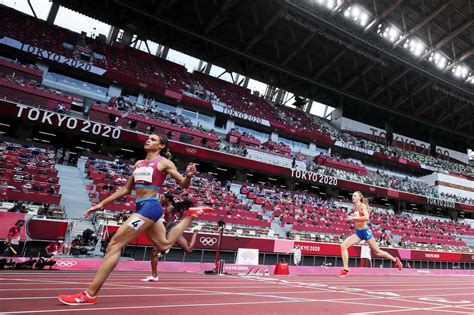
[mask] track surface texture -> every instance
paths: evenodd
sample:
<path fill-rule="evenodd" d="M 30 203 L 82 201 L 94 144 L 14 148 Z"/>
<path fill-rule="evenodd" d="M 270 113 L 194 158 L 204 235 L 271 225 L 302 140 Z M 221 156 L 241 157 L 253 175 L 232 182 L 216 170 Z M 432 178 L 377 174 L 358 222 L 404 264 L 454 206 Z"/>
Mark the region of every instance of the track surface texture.
<path fill-rule="evenodd" d="M 219 276 L 185 273 L 168 273 L 160 274 L 160 281 L 144 283 L 139 280 L 149 275 L 139 272 L 114 272 L 103 287 L 96 304 L 85 306 L 63 306 L 57 299 L 58 294 L 74 294 L 87 287 L 94 274 L 90 272 L 43 271 L 1 271 L 0 276 L 0 314 L 141 314 L 224 314 L 228 315 L 241 314 L 437 314 L 474 314 L 474 276 L 352 276 L 342 279 L 331 276 L 275 276 L 262 277 Z"/>

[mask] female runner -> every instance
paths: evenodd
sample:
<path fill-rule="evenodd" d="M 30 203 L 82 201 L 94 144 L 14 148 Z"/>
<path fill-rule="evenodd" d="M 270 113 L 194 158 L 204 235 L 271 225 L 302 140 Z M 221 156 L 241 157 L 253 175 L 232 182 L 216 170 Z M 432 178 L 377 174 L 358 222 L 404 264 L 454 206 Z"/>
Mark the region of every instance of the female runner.
<path fill-rule="evenodd" d="M 159 199 L 164 209 L 164 223 L 167 235 L 178 224 L 182 218 L 185 211 L 192 207 L 193 203 L 188 199 L 181 200 L 177 199 L 175 200 L 171 193 L 166 193 Z M 159 281 L 157 269 L 158 261 L 163 252 L 158 248 L 154 247 L 151 253 L 151 257 L 150 261 L 152 274 L 140 281 L 147 282 L 154 282 Z M 190 254 L 193 252 L 196 241 L 197 240 L 198 230 L 194 230 L 193 235 L 189 243 L 183 235 L 179 237 L 176 243 L 187 253 Z"/>
<path fill-rule="evenodd" d="M 84 214 L 84 218 L 101 209 L 106 205 L 122 197 L 136 189 L 136 211 L 118 230 L 108 245 L 104 259 L 88 289 L 73 295 L 61 295 L 57 298 L 63 303 L 69 305 L 81 305 L 92 304 L 96 302 L 96 296 L 104 283 L 119 261 L 122 250 L 128 243 L 144 232 L 150 241 L 157 247 L 163 250 L 169 249 L 178 239 L 195 218 L 206 212 L 212 211 L 212 208 L 193 208 L 188 211 L 188 215 L 179 222 L 167 236 L 165 227 L 161 222 L 157 222 L 163 214 L 163 209 L 157 198 L 157 193 L 168 174 L 175 179 L 177 184 L 183 188 L 189 187 L 192 178 L 196 172 L 196 166 L 191 162 L 187 167 L 185 176 L 180 175 L 173 162 L 169 160 L 168 142 L 166 138 L 160 135 L 151 134 L 145 143 L 144 148 L 147 153 L 146 158 L 137 162 L 133 173 L 125 185 L 110 196 L 91 208 Z"/>
<path fill-rule="evenodd" d="M 349 275 L 349 265 L 348 263 L 349 259 L 348 248 L 359 243 L 361 240 L 365 240 L 371 249 L 377 256 L 389 259 L 393 261 L 398 269 L 402 270 L 403 266 L 399 259 L 380 249 L 377 244 L 374 238 L 371 230 L 368 226 L 369 214 L 368 200 L 364 197 L 360 191 L 355 191 L 352 196 L 352 202 L 354 203 L 355 207 L 351 215 L 348 216 L 348 220 L 355 220 L 355 233 L 347 238 L 341 245 L 341 254 L 343 262 L 343 269 L 335 276 L 340 277 L 345 277 Z"/>

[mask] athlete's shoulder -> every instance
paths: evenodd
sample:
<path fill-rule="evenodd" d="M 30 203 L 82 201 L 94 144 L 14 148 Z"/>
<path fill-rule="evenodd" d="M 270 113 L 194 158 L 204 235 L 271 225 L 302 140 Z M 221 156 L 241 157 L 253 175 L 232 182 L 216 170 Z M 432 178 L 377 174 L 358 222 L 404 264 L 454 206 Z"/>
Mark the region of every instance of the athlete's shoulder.
<path fill-rule="evenodd" d="M 173 162 L 165 157 L 163 157 L 159 160 L 159 164 L 165 165 L 167 167 L 173 167 L 176 165 Z"/>
<path fill-rule="evenodd" d="M 137 160 L 134 165 L 134 167 L 138 166 L 143 160 Z"/>

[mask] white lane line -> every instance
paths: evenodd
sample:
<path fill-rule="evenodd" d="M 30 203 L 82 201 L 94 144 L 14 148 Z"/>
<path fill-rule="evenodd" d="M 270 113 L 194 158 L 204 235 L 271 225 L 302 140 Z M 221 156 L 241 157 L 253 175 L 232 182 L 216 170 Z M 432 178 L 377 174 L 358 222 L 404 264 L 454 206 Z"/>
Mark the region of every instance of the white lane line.
<path fill-rule="evenodd" d="M 403 309 L 403 310 L 407 309 L 412 310 L 417 308 L 398 306 L 384 305 L 369 303 L 361 303 L 355 302 L 355 299 L 347 300 L 336 300 L 326 299 L 322 300 L 312 299 L 306 299 L 271 295 L 246 293 L 224 292 L 204 290 L 191 290 L 184 288 L 166 288 L 171 290 L 183 291 L 206 292 L 211 294 L 248 296 L 273 298 L 280 299 L 280 301 L 273 300 L 274 303 L 289 302 L 329 302 L 347 304 L 354 304 L 367 306 L 388 307 L 395 308 L 398 310 Z M 145 307 L 141 306 L 137 307 L 127 307 L 91 309 L 83 309 L 51 310 L 27 311 L 8 312 L 11 314 L 30 313 L 41 313 L 53 311 L 53 312 L 74 311 L 78 310 L 83 311 L 93 311 L 105 309 L 119 309 L 142 308 L 162 308 L 167 306 L 153 306 Z M 322 288 L 311 288 L 315 293 L 325 293 L 330 292 L 335 293 L 339 291 L 320 289 Z M 229 303 L 222 303 L 216 304 L 212 303 L 203 305 L 201 306 L 224 305 Z M 277 283 L 286 286 L 296 286 L 289 283 Z M 434 310 L 440 308 L 445 308 L 451 306 L 440 306 L 432 308 Z M 360 294 L 356 294 L 365 296 L 358 299 L 367 299 L 367 296 Z M 254 302 L 249 303 L 238 303 L 241 304 L 254 304 Z M 170 305 L 169 307 L 178 307 L 175 305 Z M 355 293 L 353 292 L 340 292 L 343 293 Z M 382 299 L 384 297 L 377 297 L 378 299 Z M 195 304 L 189 306 L 200 306 Z M 317 292 L 313 289 L 317 289 L 320 291 Z M 257 302 L 258 304 L 262 304 L 262 302 Z M 273 303 L 271 302 L 263 302 L 266 303 Z M 466 313 L 464 312 L 458 312 L 459 313 Z M 262 289 L 262 286 L 258 287 Z M 281 292 L 277 293 L 281 295 Z M 234 305 L 234 303 L 228 305 Z"/>
<path fill-rule="evenodd" d="M 352 300 L 350 301 L 345 301 L 326 299 L 317 300 L 315 299 L 295 299 L 293 300 L 277 300 L 254 302 L 236 302 L 214 303 L 190 304 L 175 304 L 165 305 L 143 306 L 130 306 L 118 307 L 96 308 L 75 308 L 53 309 L 42 310 L 26 311 L 16 311 L 6 312 L 3 314 L 14 314 L 37 313 L 73 312 L 77 311 L 82 312 L 92 311 L 111 310 L 150 309 L 155 308 L 165 308 L 188 307 L 204 307 L 217 306 L 240 305 L 266 304 L 289 303 L 299 303 L 322 302 L 329 302 L 347 304 L 354 304 L 366 306 L 388 307 L 400 309 L 405 307 L 397 306 L 383 305 L 367 303 L 359 303 Z"/>
<path fill-rule="evenodd" d="M 433 301 L 426 302 L 422 301 L 403 300 L 407 297 L 399 296 L 400 297 L 387 296 L 380 296 L 380 298 L 397 301 L 400 301 L 417 304 L 427 304 L 433 307 L 451 307 L 439 302 Z M 367 293 L 360 293 L 349 291 L 344 290 L 338 291 L 333 291 L 336 290 L 344 289 L 344 287 L 326 286 L 321 286 L 317 289 L 350 294 L 359 295 L 363 296 L 367 296 Z M 310 283 L 303 285 L 306 283 L 287 281 L 283 280 L 278 282 L 270 282 L 279 285 L 288 285 L 293 286 L 295 285 L 299 287 L 311 288 Z M 264 278 L 250 278 L 249 280 L 264 282 L 269 282 Z M 375 292 L 384 292 L 382 291 L 369 290 Z M 428 295 L 422 295 L 419 297 L 425 297 Z M 461 289 L 458 286 L 456 289 L 457 290 Z M 452 288 L 445 288 L 448 289 L 454 289 Z M 396 289 L 392 291 L 397 291 Z M 442 295 L 445 296 L 445 294 Z"/>
<path fill-rule="evenodd" d="M 164 289 L 173 290 L 177 287 L 159 286 L 142 285 L 120 284 L 106 283 L 105 282 L 104 286 L 111 287 L 117 287 L 139 289 Z M 61 281 L 51 280 L 47 281 L 43 280 L 39 281 L 35 281 L 30 279 L 13 279 L 19 281 L 30 281 L 42 283 L 47 284 L 65 284 L 82 285 L 87 286 L 91 283 L 87 282 L 67 281 Z M 223 285 L 225 286 L 212 286 L 212 289 L 219 289 L 238 288 L 242 288 L 242 285 L 238 286 L 229 286 Z M 188 286 L 184 287 L 180 287 L 181 289 L 190 291 L 196 288 L 195 286 Z M 24 291 L 35 290 L 41 290 L 36 288 L 32 289 L 25 288 L 23 289 L 8 289 L 11 290 L 15 290 L 19 291 L 24 290 Z M 247 288 L 272 288 L 272 286 L 255 286 L 253 287 L 244 287 Z M 51 289 L 49 288 L 44 290 Z"/>
<path fill-rule="evenodd" d="M 174 290 L 178 289 L 176 287 L 156 286 L 155 287 L 145 286 L 141 287 L 133 286 L 120 285 L 114 286 L 110 284 L 104 284 L 102 290 L 109 289 L 109 290 L 116 289 L 132 288 L 135 289 L 157 289 Z M 72 287 L 74 288 L 69 287 L 57 288 L 53 287 L 49 288 L 32 288 L 34 289 L 22 288 L 8 289 L 8 291 L 37 291 L 56 290 L 60 290 L 67 289 L 78 290 L 83 289 L 90 284 L 88 282 L 83 284 L 77 284 L 77 287 Z M 229 286 L 227 287 L 213 287 L 213 289 L 270 289 L 275 287 L 269 286 L 252 286 L 248 287 L 236 286 Z M 196 287 L 179 287 L 181 290 L 192 291 Z M 67 282 L 63 284 L 68 284 Z"/>
<path fill-rule="evenodd" d="M 273 301 L 251 302 L 244 302 L 222 303 L 214 303 L 192 304 L 186 304 L 164 305 L 140 306 L 107 307 L 97 308 L 73 308 L 55 309 L 51 309 L 31 311 L 18 311 L 6 312 L 3 314 L 14 314 L 37 313 L 43 313 L 66 312 L 79 312 L 96 311 L 115 310 L 119 310 L 148 309 L 152 309 L 180 307 L 200 307 L 221 306 L 240 305 L 263 304 L 286 303 L 291 303 L 294 301 L 279 301 L 271 300 Z"/>
<path fill-rule="evenodd" d="M 402 306 L 383 305 L 370 303 L 364 303 L 356 302 L 356 300 L 364 300 L 368 297 L 364 294 L 355 294 L 363 296 L 363 298 L 341 299 L 309 299 L 294 297 L 290 297 L 278 295 L 258 294 L 252 293 L 232 292 L 228 292 L 205 290 L 191 290 L 183 288 L 167 288 L 168 290 L 183 291 L 190 291 L 197 292 L 210 293 L 218 295 L 244 296 L 251 297 L 258 297 L 273 298 L 291 302 L 327 302 L 347 304 L 354 304 L 367 306 L 388 307 L 400 309 L 401 308 L 406 308 Z M 318 288 L 312 288 L 315 293 L 338 293 L 338 291 L 331 290 Z M 284 285 L 295 286 L 290 283 L 279 283 L 280 285 Z M 351 292 L 342 292 L 345 293 L 353 293 Z M 319 292 L 314 291 L 319 289 Z M 260 285 L 259 288 L 263 288 Z M 282 294 L 279 291 L 278 294 Z M 378 297 L 379 299 L 382 297 Z"/>
<path fill-rule="evenodd" d="M 304 299 L 287 297 L 277 296 L 258 295 L 254 294 L 246 293 L 224 292 L 211 291 L 199 290 L 190 290 L 189 287 L 176 288 L 158 287 L 147 287 L 127 285 L 122 286 L 129 287 L 133 287 L 145 289 L 151 288 L 155 289 L 159 288 L 175 290 L 187 291 L 208 292 L 212 294 L 217 294 L 242 295 L 264 297 L 276 298 L 280 299 L 284 299 L 288 302 L 328 302 L 345 303 L 347 304 L 351 302 L 348 302 L 332 300 L 324 300 Z M 353 292 L 337 291 L 319 288 L 309 288 L 305 286 L 288 283 L 276 283 L 283 286 L 291 286 L 310 289 L 315 293 L 340 293 L 361 295 L 365 298 L 357 298 L 361 300 L 368 299 L 366 295 Z M 369 305 L 373 306 L 401 308 L 406 309 L 406 307 L 396 306 L 389 306 L 376 304 L 362 303 L 356 303 L 352 302 L 352 304 Z M 64 281 L 49 281 L 49 283 L 57 283 L 66 284 Z M 214 287 L 211 289 L 218 289 L 225 288 L 227 287 Z M 441 306 L 436 308 L 442 308 L 449 307 L 451 306 Z M 262 286 L 254 287 L 255 288 L 262 289 Z M 242 286 L 234 287 L 236 288 L 242 289 Z M 21 311 L 24 313 L 30 312 L 32 311 Z M 372 297 L 379 299 L 384 297 Z M 242 303 L 245 304 L 253 304 L 251 303 Z M 117 309 L 125 309 L 123 307 Z M 162 306 L 154 306 L 157 307 L 164 307 Z M 438 310 L 433 309 L 434 312 Z M 84 284 L 79 282 L 78 284 Z M 278 294 L 282 294 L 279 291 Z M 169 307 L 175 307 L 174 305 Z M 86 310 L 81 308 L 80 310 Z M 412 307 L 407 309 L 413 309 Z M 464 311 L 459 313 L 465 313 Z M 113 288 L 107 288 L 110 289 L 115 289 Z M 283 301 L 277 301 L 280 302 L 285 302 Z M 272 303 L 270 302 L 264 302 L 267 303 Z M 98 310 L 96 309 L 90 309 L 93 310 Z M 70 311 L 71 309 L 66 310 Z"/>
<path fill-rule="evenodd" d="M 473 311 L 474 307 L 474 304 L 468 304 L 466 305 L 457 305 L 453 307 L 458 308 L 465 309 Z M 474 315 L 474 312 L 473 313 Z"/>
<path fill-rule="evenodd" d="M 392 292 L 396 292 L 413 291 L 439 291 L 442 289 L 438 288 L 419 288 L 417 289 L 403 289 L 389 290 Z M 467 288 L 465 287 L 457 286 L 459 287 L 446 288 L 442 288 L 443 291 L 450 290 L 458 290 L 462 289 L 464 290 Z M 379 290 L 372 290 L 370 291 L 376 292 Z M 474 286 L 473 288 L 470 289 L 474 289 Z"/>
<path fill-rule="evenodd" d="M 100 295 L 100 298 L 112 298 L 135 297 L 141 297 L 170 296 L 168 297 L 177 296 L 197 296 L 217 295 L 213 292 L 209 293 L 198 293 L 195 292 L 191 293 L 182 293 L 160 294 L 143 294 L 123 295 L 119 294 L 115 295 Z M 272 291 L 268 292 L 258 292 L 262 295 L 271 294 L 273 295 L 278 294 L 305 294 L 328 293 L 338 293 L 336 292 L 322 292 L 308 291 L 304 292 L 300 291 Z M 58 297 L 56 296 L 41 296 L 19 297 L 12 297 L 0 298 L 0 301 L 5 300 L 18 300 L 41 299 L 55 299 Z M 357 298 L 335 299 L 338 300 L 354 300 L 377 299 L 381 297 L 368 297 L 366 298 Z M 231 295 L 236 293 L 231 292 L 221 293 L 223 292 L 217 292 L 221 295 Z M 120 288 L 108 288 L 111 289 L 120 290 Z M 250 292 L 245 294 L 251 294 Z"/>
<path fill-rule="evenodd" d="M 366 284 L 359 285 L 358 283 L 348 284 L 348 286 L 351 285 L 357 285 L 357 287 L 365 288 L 382 287 L 411 287 L 426 286 L 427 284 L 431 285 L 435 285 L 439 287 L 441 289 L 445 287 L 457 286 L 471 283 L 474 287 L 474 281 L 472 282 L 447 283 L 443 284 L 430 283 L 410 284 L 402 284 L 398 285 L 394 284 L 389 284 L 379 285 L 381 284 L 365 285 Z M 338 283 L 337 286 L 338 286 L 344 283 Z"/>
<path fill-rule="evenodd" d="M 471 297 L 472 295 L 472 293 L 456 293 L 448 294 L 444 293 L 440 293 L 438 294 L 426 294 L 422 295 L 406 296 L 400 296 L 400 298 L 410 298 L 427 297 L 434 297 L 438 296 L 442 297 L 449 296 L 467 296 Z"/>
<path fill-rule="evenodd" d="M 408 308 L 395 310 L 391 310 L 373 311 L 365 312 L 349 313 L 349 315 L 361 315 L 376 314 L 380 314 L 398 312 L 409 312 L 424 311 L 449 313 L 468 314 L 472 314 L 472 312 L 466 312 L 453 310 L 449 310 L 446 308 L 451 308 L 451 306 L 437 306 L 439 307 L 418 308 Z"/>

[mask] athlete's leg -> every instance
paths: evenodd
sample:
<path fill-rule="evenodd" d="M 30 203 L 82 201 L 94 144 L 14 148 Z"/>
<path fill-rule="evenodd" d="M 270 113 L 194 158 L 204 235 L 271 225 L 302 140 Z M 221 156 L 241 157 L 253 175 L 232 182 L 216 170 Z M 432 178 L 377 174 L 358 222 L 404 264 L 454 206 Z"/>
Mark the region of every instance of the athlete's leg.
<path fill-rule="evenodd" d="M 367 241 L 367 242 L 373 253 L 374 252 L 377 256 L 386 258 L 392 260 L 393 262 L 397 262 L 397 259 L 395 258 L 387 252 L 380 249 L 374 238 L 372 238 Z"/>
<path fill-rule="evenodd" d="M 197 239 L 197 235 L 198 235 L 197 231 L 194 231 L 194 233 L 189 244 L 187 240 L 186 240 L 184 236 L 181 235 L 178 239 L 177 242 L 180 247 L 187 253 L 192 253 L 193 250 Z"/>
<path fill-rule="evenodd" d="M 94 279 L 87 290 L 87 293 L 92 296 L 96 295 L 106 280 L 117 264 L 120 258 L 122 250 L 128 243 L 139 236 L 143 232 L 156 222 L 138 214 L 133 214 L 118 230 L 110 242 L 106 250 L 106 254 L 96 274 Z"/>
<path fill-rule="evenodd" d="M 188 216 L 183 219 L 167 234 L 164 226 L 160 221 L 148 227 L 145 232 L 150 241 L 161 251 L 165 251 L 173 246 L 173 245 L 183 233 L 186 228 L 191 224 L 194 219 L 192 216 Z"/>
<path fill-rule="evenodd" d="M 349 259 L 348 248 L 352 247 L 352 246 L 357 244 L 362 240 L 356 235 L 354 234 L 350 236 L 341 244 L 341 254 L 343 262 L 343 267 L 345 271 L 349 270 Z"/>
<path fill-rule="evenodd" d="M 157 268 L 159 257 L 160 251 L 155 247 L 154 247 L 151 254 L 151 258 L 150 262 L 151 264 L 152 276 L 156 278 L 158 276 L 157 272 Z"/>

